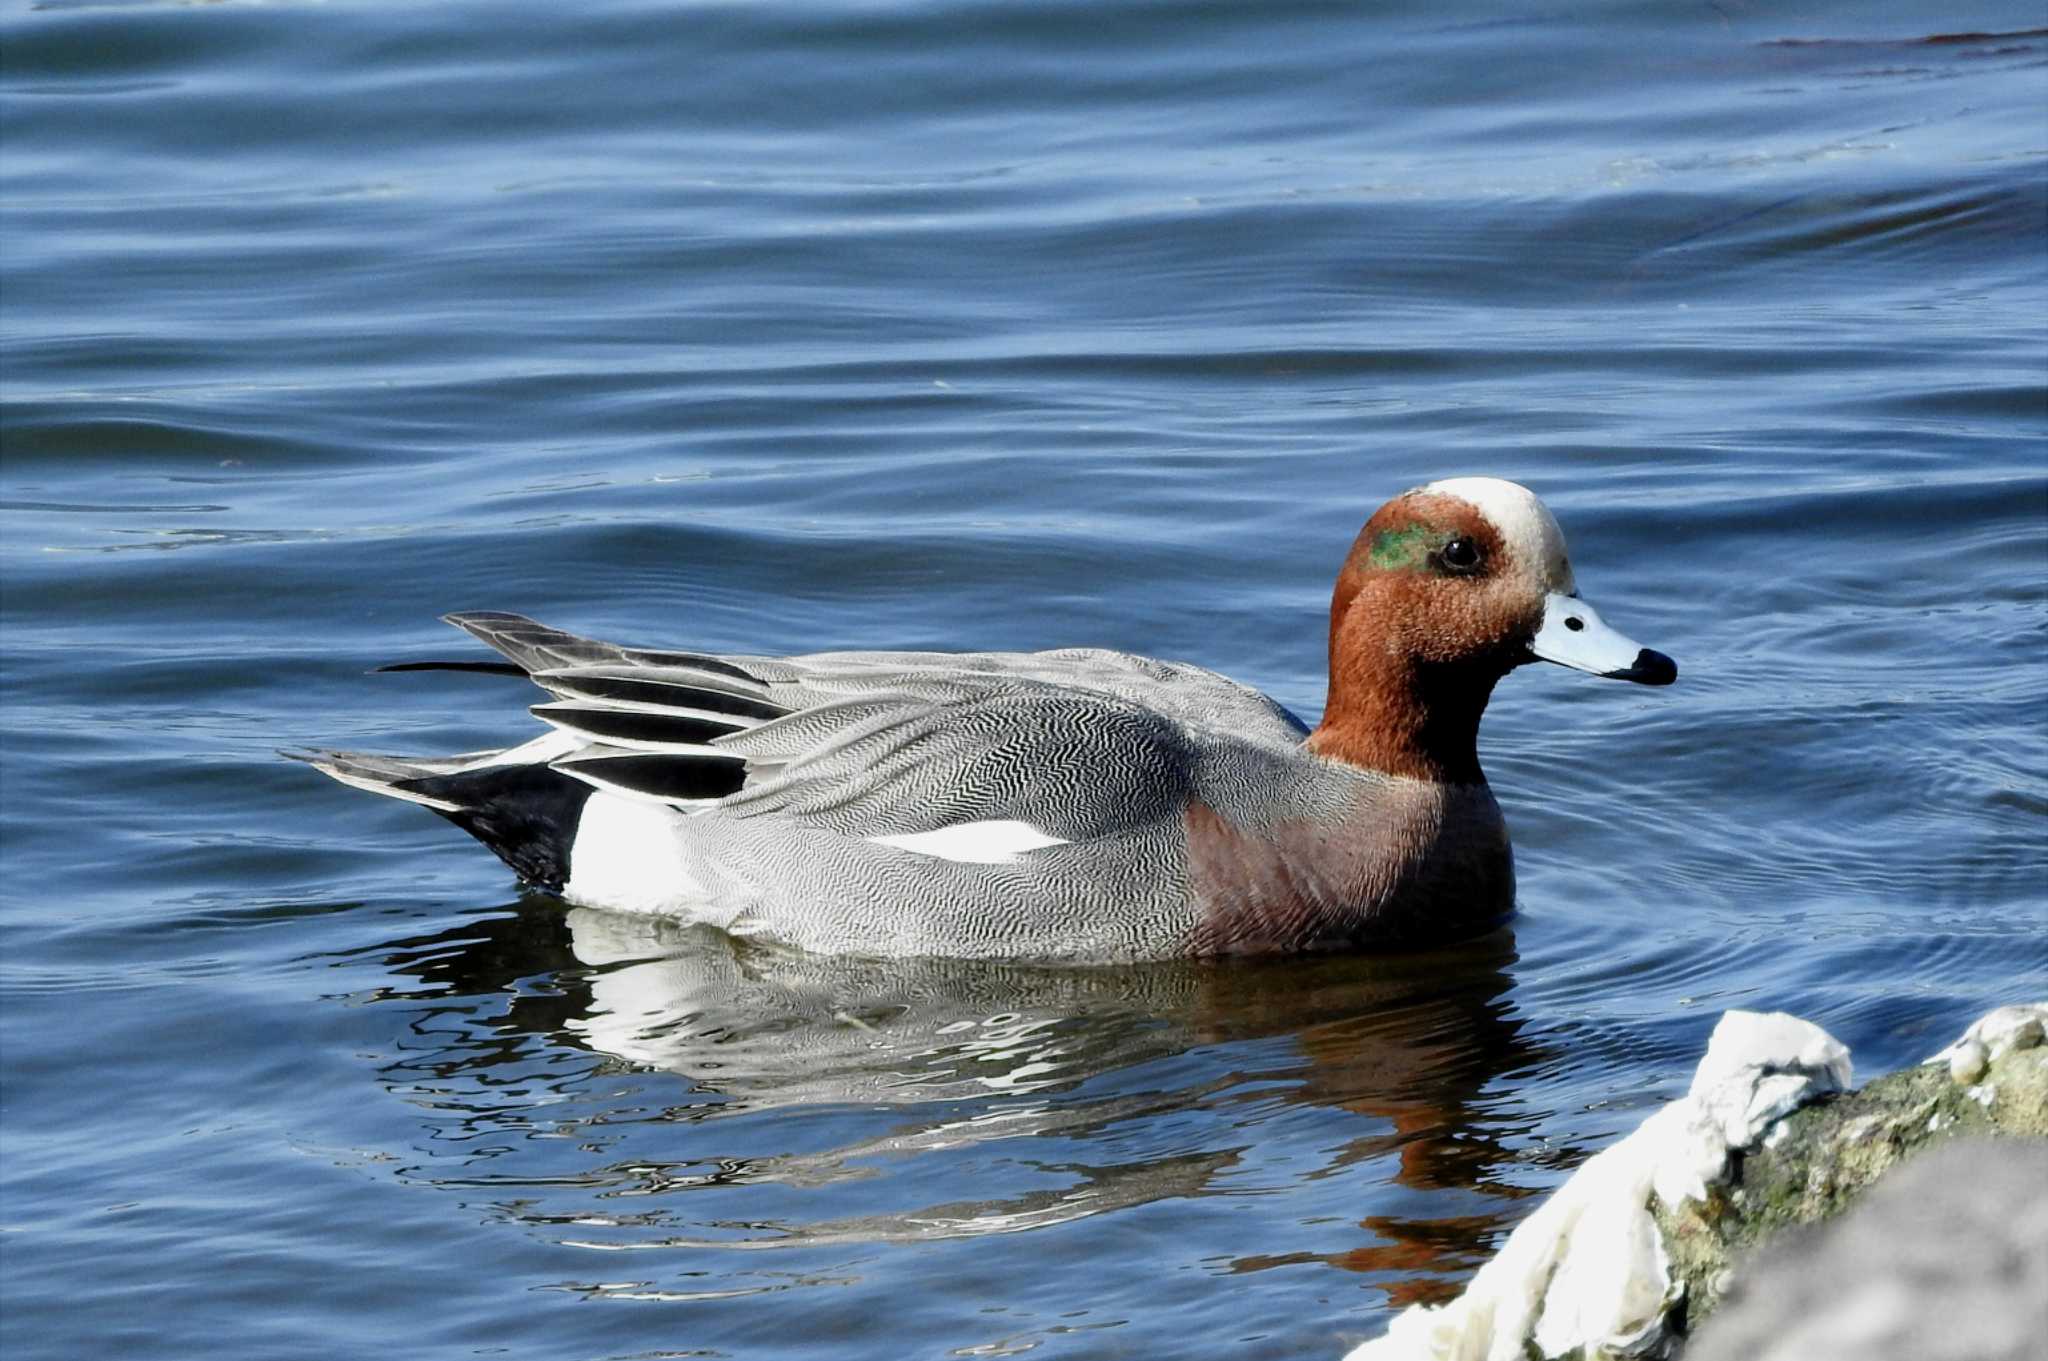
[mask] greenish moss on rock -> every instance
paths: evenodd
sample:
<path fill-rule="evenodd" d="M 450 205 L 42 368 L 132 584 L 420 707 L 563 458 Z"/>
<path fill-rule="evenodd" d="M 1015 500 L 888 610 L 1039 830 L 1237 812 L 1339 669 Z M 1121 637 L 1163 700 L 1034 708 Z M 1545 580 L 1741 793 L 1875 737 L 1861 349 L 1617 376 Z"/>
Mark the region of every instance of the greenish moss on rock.
<path fill-rule="evenodd" d="M 1719 1304 L 1741 1262 L 1760 1244 L 1788 1227 L 1819 1222 L 1840 1213 L 1885 1172 L 1930 1145 L 1965 1136 L 2048 1138 L 2048 1048 L 2037 1044 L 1992 1056 L 1975 1082 L 1956 1081 L 1946 1063 L 1931 1063 L 1879 1077 L 1860 1090 L 1824 1098 L 1785 1117 L 1764 1147 L 1736 1158 L 1725 1183 L 1709 1188 L 1707 1197 L 1674 1207 L 1653 1203 L 1674 1279 L 1684 1283 L 1682 1328 L 1689 1332 Z"/>

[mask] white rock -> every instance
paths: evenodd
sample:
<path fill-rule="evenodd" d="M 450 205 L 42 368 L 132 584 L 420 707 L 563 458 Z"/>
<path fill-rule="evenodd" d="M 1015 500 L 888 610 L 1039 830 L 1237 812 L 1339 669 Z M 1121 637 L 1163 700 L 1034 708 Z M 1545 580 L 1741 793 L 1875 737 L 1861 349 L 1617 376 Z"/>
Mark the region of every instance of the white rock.
<path fill-rule="evenodd" d="M 1545 1357 L 1569 1353 L 1624 1354 L 1655 1345 L 1677 1290 L 1649 1204 L 1652 1194 L 1671 1205 L 1701 1194 L 1724 1174 L 1729 1149 L 1752 1146 L 1778 1117 L 1817 1093 L 1847 1087 L 1851 1072 L 1848 1051 L 1819 1027 L 1786 1015 L 1728 1012 L 1717 1026 L 1687 1096 L 1662 1107 L 1627 1137 L 1590 1159 L 1521 1225 L 1456 1300 L 1442 1306 L 1413 1306 L 1396 1317 L 1386 1335 L 1355 1348 L 1346 1361 L 1521 1361 L 1531 1340 Z"/>
<path fill-rule="evenodd" d="M 1532 1345 L 1542 1356 L 1620 1356 L 1655 1348 L 1661 1341 L 1665 1315 L 1677 1289 L 1649 1206 L 1651 1195 L 1671 1206 L 1702 1195 L 1725 1175 L 1729 1151 L 1767 1142 L 1785 1114 L 1816 1095 L 1849 1087 L 1853 1072 L 1848 1050 L 1818 1026 L 1788 1015 L 1730 1011 L 1718 1022 L 1686 1096 L 1653 1113 L 1637 1130 L 1589 1160 L 1516 1230 L 1458 1298 L 1443 1306 L 1413 1306 L 1396 1316 L 1386 1335 L 1353 1349 L 1346 1361 L 1522 1361 Z M 2048 1042 L 2048 1002 L 2000 1008 L 1974 1023 L 1958 1041 L 1927 1061 L 1946 1063 L 1957 1080 L 1975 1084 L 1996 1057 Z M 1848 1311 L 1869 1328 L 1890 1318 L 1873 1303 Z M 1978 1085 L 1968 1095 L 1989 1105 L 1995 1094 Z M 1855 1332 L 1832 1315 L 1837 1341 Z M 1798 1356 L 1810 1338 L 1773 1358 Z M 2048 1212 L 2041 1213 L 2040 1236 L 2048 1244 Z"/>
<path fill-rule="evenodd" d="M 1813 1095 L 1848 1088 L 1853 1070 L 1848 1049 L 1818 1026 L 1789 1014 L 1730 1011 L 1717 1023 L 1688 1094 L 1710 1112 L 1727 1148 L 1751 1148 L 1772 1123 Z"/>
<path fill-rule="evenodd" d="M 1990 1054 L 1985 1045 L 1964 1037 L 1944 1051 L 1951 1080 L 1959 1084 L 1974 1084 L 1989 1070 Z"/>
<path fill-rule="evenodd" d="M 1926 1063 L 1946 1063 L 1952 1079 L 1959 1083 L 1974 1084 L 1981 1078 L 1991 1063 L 2011 1051 L 2033 1048 L 2043 1043 L 2048 1034 L 2048 1002 L 2003 1006 L 1978 1019 L 1951 1045 L 1927 1059 Z"/>

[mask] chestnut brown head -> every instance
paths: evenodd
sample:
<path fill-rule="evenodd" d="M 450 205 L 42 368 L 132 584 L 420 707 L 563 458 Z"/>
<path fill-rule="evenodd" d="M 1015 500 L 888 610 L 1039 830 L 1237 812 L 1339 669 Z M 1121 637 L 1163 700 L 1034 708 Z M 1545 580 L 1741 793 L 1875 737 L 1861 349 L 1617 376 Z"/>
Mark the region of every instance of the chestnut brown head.
<path fill-rule="evenodd" d="M 1611 678 L 1661 686 L 1676 679 L 1675 663 L 1611 630 L 1579 596 L 1561 530 L 1547 508 L 1527 488 L 1501 479 L 1473 477 L 1437 481 L 1404 493 L 1382 506 L 1364 526 L 1339 574 L 1332 600 L 1330 642 L 1331 693 L 1317 749 L 1396 772 L 1476 779 L 1476 763 L 1465 753 L 1494 682 L 1516 666 L 1543 659 Z"/>

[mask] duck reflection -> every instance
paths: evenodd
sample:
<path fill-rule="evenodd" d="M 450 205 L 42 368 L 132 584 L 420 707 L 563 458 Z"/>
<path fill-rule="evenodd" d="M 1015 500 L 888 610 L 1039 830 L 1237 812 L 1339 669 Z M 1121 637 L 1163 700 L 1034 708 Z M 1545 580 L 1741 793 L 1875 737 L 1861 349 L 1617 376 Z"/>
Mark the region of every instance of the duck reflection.
<path fill-rule="evenodd" d="M 1263 1125 L 1289 1109 L 1326 1106 L 1369 1118 L 1340 1122 L 1350 1138 L 1316 1144 L 1322 1166 L 1285 1173 L 1318 1178 L 1365 1160 L 1384 1160 L 1400 1187 L 1477 1189 L 1507 1199 L 1520 1192 L 1496 1181 L 1510 1122 L 1489 1116 L 1485 1090 L 1497 1076 L 1538 1059 L 1506 1004 L 1515 947 L 1506 930 L 1462 947 L 1390 956 L 1064 968 L 959 960 L 865 960 L 800 954 L 670 922 L 532 901 L 379 950 L 389 971 L 427 986 L 391 988 L 392 999 L 434 1000 L 429 1052 L 408 1054 L 387 1075 L 418 1101 L 424 1069 L 460 1121 L 442 1135 L 468 1144 L 549 1110 L 554 1149 L 568 1135 L 581 1160 L 552 1155 L 436 1182 L 538 1189 L 503 1207 L 528 1222 L 564 1225 L 562 1241 L 612 1248 L 732 1248 L 1004 1233 L 1174 1198 L 1244 1190 L 1272 1169 L 1249 1166 Z M 1468 1272 L 1473 1252 L 1499 1229 L 1498 1216 L 1464 1214 L 1456 1221 L 1372 1216 L 1373 1246 L 1339 1252 L 1240 1256 L 1239 1271 L 1309 1260 L 1381 1275 L 1401 1298 L 1430 1298 Z M 744 1234 L 669 1208 L 601 1211 L 588 1202 L 750 1186 L 821 1187 L 908 1167 L 910 1207 L 785 1223 L 746 1213 Z M 1063 1141 L 1056 1163 L 1031 1160 L 1036 1184 L 1056 1165 L 1055 1185 L 990 1185 L 985 1150 L 1007 1140 Z M 831 1117 L 827 1147 L 764 1133 L 768 1113 Z M 961 1196 L 929 1199 L 964 1163 L 980 1159 Z M 750 1132 L 739 1141 L 715 1132 L 737 1118 Z M 652 1101 L 647 1078 L 668 1078 Z M 564 1063 L 577 1050 L 598 1062 Z"/>

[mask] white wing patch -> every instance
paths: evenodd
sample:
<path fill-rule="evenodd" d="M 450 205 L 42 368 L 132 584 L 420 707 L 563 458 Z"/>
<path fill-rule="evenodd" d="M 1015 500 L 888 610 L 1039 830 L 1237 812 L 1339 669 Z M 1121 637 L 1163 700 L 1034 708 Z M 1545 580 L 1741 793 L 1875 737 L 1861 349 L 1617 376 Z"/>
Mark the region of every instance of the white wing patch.
<path fill-rule="evenodd" d="M 1022 820 L 989 820 L 964 823 L 926 832 L 866 838 L 870 842 L 940 859 L 966 863 L 996 864 L 1013 862 L 1025 852 L 1050 846 L 1072 844 L 1066 839 L 1053 836 Z"/>

